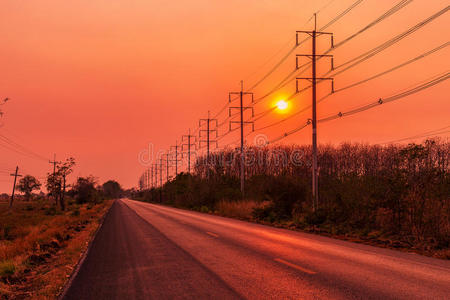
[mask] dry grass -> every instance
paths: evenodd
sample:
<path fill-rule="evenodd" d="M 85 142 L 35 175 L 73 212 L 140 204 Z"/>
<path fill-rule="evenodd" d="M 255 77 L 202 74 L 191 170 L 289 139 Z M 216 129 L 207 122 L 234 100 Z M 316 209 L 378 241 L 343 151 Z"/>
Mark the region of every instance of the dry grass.
<path fill-rule="evenodd" d="M 258 202 L 253 200 L 237 201 L 230 201 L 222 200 L 216 205 L 216 209 L 217 213 L 224 216 L 242 219 L 248 220 L 252 219 L 252 213 L 255 208 L 263 207 L 268 204 L 265 202 Z"/>
<path fill-rule="evenodd" d="M 66 212 L 55 211 L 48 202 L 43 201 L 30 203 L 17 203 L 13 211 L 9 212 L 0 203 L 0 299 L 55 299 L 78 261 L 82 252 L 86 247 L 101 218 L 110 206 L 111 201 L 104 202 L 93 206 L 71 204 Z"/>

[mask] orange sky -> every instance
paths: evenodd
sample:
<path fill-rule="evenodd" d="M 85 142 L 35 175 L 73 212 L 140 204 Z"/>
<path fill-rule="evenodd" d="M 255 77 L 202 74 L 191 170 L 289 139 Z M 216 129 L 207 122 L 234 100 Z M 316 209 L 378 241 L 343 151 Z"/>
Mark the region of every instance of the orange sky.
<path fill-rule="evenodd" d="M 9 0 L 0 2 L 1 69 L 0 98 L 8 97 L 12 100 L 2 107 L 3 113 L 1 134 L 50 159 L 55 152 L 58 159 L 74 155 L 78 163 L 73 177 L 94 174 L 101 182 L 114 178 L 127 187 L 135 186 L 144 167 L 137 160 L 138 153 L 152 142 L 156 149 L 166 149 L 207 115 L 208 109 L 214 114 L 226 103 L 229 91 L 238 91 L 241 78 L 248 87 L 257 80 L 291 48 L 296 30 L 311 30 L 312 22 L 307 23 L 312 13 L 322 8 L 318 16 L 318 27 L 323 25 L 351 4 L 354 0 L 321 1 L 283 0 L 212 1 L 208 0 L 117 0 L 41 1 Z M 423 92 L 360 114 L 320 125 L 318 134 L 320 143 L 338 143 L 345 141 L 382 142 L 406 137 L 450 125 L 449 83 L 445 82 Z M 450 46 L 428 57 L 382 77 L 335 95 L 318 105 L 318 118 L 358 106 L 388 95 L 449 69 Z M 335 88 L 341 87 L 373 75 L 447 42 L 450 25 L 449 12 L 431 23 L 395 45 L 356 67 L 336 77 Z M 372 48 L 407 29 L 448 5 L 446 0 L 416 1 L 333 52 L 336 66 Z M 334 32 L 336 43 L 355 33 L 399 1 L 366 0 L 326 31 Z M 42 178 L 52 168 L 48 163 L 19 155 L 0 146 L 0 170 L 8 171 L 18 164 L 22 171 Z M 263 95 L 295 67 L 295 57 L 291 56 L 274 74 L 254 90 L 256 97 Z M 289 121 L 262 132 L 272 138 L 305 122 L 311 116 L 309 110 Z M 292 93 L 296 87 L 290 84 L 254 108 L 256 113 L 264 111 L 276 100 Z M 283 140 L 284 143 L 310 143 L 310 127 Z M 292 113 L 311 103 L 310 93 L 304 93 L 290 103 Z M 0 176 L 0 192 L 10 192 L 12 179 L 3 172 Z M 256 128 L 281 119 L 280 114 L 272 114 L 257 123 Z M 239 138 L 236 132 L 220 141 L 221 147 Z M 319 75 L 330 69 L 329 64 L 321 61 L 318 65 Z M 325 51 L 329 41 L 324 37 L 319 40 L 319 51 Z M 299 54 L 310 52 L 310 42 L 294 51 Z M 319 96 L 328 93 L 329 84 L 319 86 Z M 224 126 L 218 134 L 224 133 L 228 126 Z M 249 135 L 247 142 L 252 143 L 253 135 Z M 222 114 L 219 121 L 227 116 Z"/>

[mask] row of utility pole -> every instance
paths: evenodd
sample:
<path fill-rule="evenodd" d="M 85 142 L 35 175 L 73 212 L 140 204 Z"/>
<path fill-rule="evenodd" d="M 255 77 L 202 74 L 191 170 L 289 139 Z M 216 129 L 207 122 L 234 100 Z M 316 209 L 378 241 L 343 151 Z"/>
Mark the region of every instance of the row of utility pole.
<path fill-rule="evenodd" d="M 314 212 L 318 207 L 319 203 L 318 182 L 318 166 L 317 143 L 317 83 L 321 81 L 330 80 L 332 84 L 332 92 L 334 92 L 334 85 L 333 78 L 327 77 L 317 77 L 317 60 L 323 57 L 327 57 L 331 58 L 331 68 L 333 71 L 333 56 L 325 54 L 317 54 L 317 38 L 322 35 L 327 35 L 331 37 L 331 48 L 333 48 L 333 33 L 317 31 L 317 21 L 316 14 L 314 14 L 314 30 L 310 31 L 296 31 L 296 47 L 300 45 L 299 34 L 306 34 L 310 36 L 312 40 L 312 49 L 311 54 L 296 54 L 296 67 L 299 68 L 299 58 L 305 57 L 311 59 L 312 72 L 311 77 L 296 77 L 296 92 L 299 93 L 299 81 L 306 80 L 310 82 L 312 89 L 312 117 L 309 121 L 312 126 L 312 205 Z M 244 129 L 246 125 L 251 125 L 254 132 L 254 124 L 251 120 L 254 116 L 253 104 L 254 102 L 254 97 L 253 93 L 244 91 L 243 81 L 239 92 L 229 92 L 229 104 L 238 98 L 239 100 L 239 106 L 229 107 L 228 117 L 233 118 L 233 111 L 237 110 L 239 115 L 239 120 L 229 120 L 229 132 L 238 128 L 233 129 L 233 124 L 238 124 L 240 131 L 240 183 L 242 198 L 245 194 L 245 176 Z M 206 177 L 209 178 L 210 166 L 210 147 L 213 143 L 217 148 L 218 126 L 218 119 L 210 117 L 209 110 L 207 118 L 199 120 L 199 138 L 198 143 L 199 147 L 206 144 Z M 187 147 L 187 156 L 188 172 L 191 173 L 191 147 L 195 147 L 197 143 L 196 137 L 190 133 L 182 136 L 181 150 L 183 159 Z M 169 150 L 175 149 L 175 167 L 175 177 L 178 173 L 178 143 Z M 166 165 L 166 180 L 169 180 L 169 154 L 164 154 Z M 162 186 L 162 159 L 159 160 L 159 170 L 160 186 Z M 245 96 L 251 96 L 251 101 L 252 105 L 248 106 L 243 105 Z M 251 110 L 251 118 L 246 121 L 244 117 L 246 110 Z M 152 181 L 152 185 L 149 184 L 145 187 L 157 186 L 157 180 Z M 156 163 L 152 168 L 158 170 Z M 158 174 L 152 172 L 152 178 Z"/>

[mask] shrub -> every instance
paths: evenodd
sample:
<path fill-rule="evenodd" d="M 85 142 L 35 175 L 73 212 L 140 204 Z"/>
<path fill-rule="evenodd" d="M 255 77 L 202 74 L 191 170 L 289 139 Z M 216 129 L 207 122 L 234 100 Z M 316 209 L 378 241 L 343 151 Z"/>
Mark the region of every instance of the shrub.
<path fill-rule="evenodd" d="M 0 277 L 4 277 L 13 275 L 15 272 L 16 268 L 14 264 L 11 260 L 5 260 L 7 261 L 0 262 Z"/>

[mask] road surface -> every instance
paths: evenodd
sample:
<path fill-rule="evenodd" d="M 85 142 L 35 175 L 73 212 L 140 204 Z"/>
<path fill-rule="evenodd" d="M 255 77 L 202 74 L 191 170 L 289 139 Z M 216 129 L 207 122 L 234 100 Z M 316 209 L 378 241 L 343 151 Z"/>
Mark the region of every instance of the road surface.
<path fill-rule="evenodd" d="M 85 260 L 64 295 L 64 299 L 284 299 L 450 299 L 450 262 L 416 255 L 347 242 L 309 234 L 291 231 L 225 218 L 123 199 L 114 203 L 97 235 Z"/>

